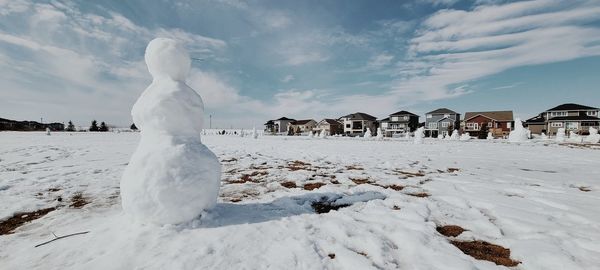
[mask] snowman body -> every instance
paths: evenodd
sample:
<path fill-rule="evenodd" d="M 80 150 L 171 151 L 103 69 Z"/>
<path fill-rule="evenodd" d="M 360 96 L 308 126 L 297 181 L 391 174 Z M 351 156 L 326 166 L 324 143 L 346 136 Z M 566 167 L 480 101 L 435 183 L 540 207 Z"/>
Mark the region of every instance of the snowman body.
<path fill-rule="evenodd" d="M 146 53 L 146 61 L 154 79 L 152 83 L 142 94 L 133 106 L 132 113 L 134 121 L 140 130 L 141 139 L 124 172 L 121 182 L 122 205 L 125 212 L 140 221 L 161 224 L 177 224 L 195 219 L 204 211 L 215 206 L 220 185 L 221 166 L 217 158 L 201 141 L 200 135 L 202 130 L 204 113 L 202 98 L 183 81 L 189 69 L 189 58 L 186 53 L 175 41 L 167 39 L 154 39 L 148 46 Z"/>

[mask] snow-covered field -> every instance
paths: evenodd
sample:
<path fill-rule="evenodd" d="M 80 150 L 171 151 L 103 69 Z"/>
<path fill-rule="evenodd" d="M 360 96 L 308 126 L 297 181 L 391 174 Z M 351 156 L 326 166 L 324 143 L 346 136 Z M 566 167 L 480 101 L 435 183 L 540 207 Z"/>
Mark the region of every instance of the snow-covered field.
<path fill-rule="evenodd" d="M 514 269 L 600 269 L 600 150 L 587 147 L 572 147 L 551 142 L 509 143 L 502 141 L 443 141 L 427 139 L 420 145 L 400 140 L 382 141 L 341 138 L 309 139 L 302 137 L 247 137 L 206 135 L 202 141 L 217 154 L 224 168 L 218 207 L 191 223 L 173 226 L 138 225 L 122 213 L 118 188 L 121 175 L 139 140 L 139 133 L 54 133 L 50 136 L 40 133 L 0 132 L 0 220 L 5 220 L 17 213 L 57 207 L 46 215 L 18 227 L 12 234 L 0 235 L 0 269 L 502 269 L 506 267 L 466 255 L 450 242 L 480 240 L 510 249 L 510 259 L 520 262 Z M 467 230 L 456 237 L 447 237 L 437 232 L 436 226 L 457 225 Z M 90 233 L 60 239 L 38 247 L 34 246 L 59 236 L 86 231 Z M 326 211 L 328 206 L 339 209 L 319 214 Z"/>

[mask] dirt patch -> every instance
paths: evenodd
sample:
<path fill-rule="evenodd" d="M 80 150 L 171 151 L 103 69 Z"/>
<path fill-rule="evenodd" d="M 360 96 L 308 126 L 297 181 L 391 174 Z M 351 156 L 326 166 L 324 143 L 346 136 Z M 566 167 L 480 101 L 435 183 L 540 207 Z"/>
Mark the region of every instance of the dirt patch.
<path fill-rule="evenodd" d="M 289 189 L 294 188 L 298 187 L 297 186 L 295 182 L 291 181 L 288 181 L 280 183 L 281 185 L 282 186 Z"/>
<path fill-rule="evenodd" d="M 346 166 L 346 169 L 349 170 L 364 170 L 364 168 L 354 165 L 349 165 L 351 166 Z"/>
<path fill-rule="evenodd" d="M 241 184 L 249 182 L 256 183 L 260 182 L 254 178 L 252 177 L 263 176 L 268 174 L 268 172 L 264 171 L 255 171 L 249 174 L 242 174 L 241 178 L 236 180 L 230 180 L 227 182 L 234 184 Z"/>
<path fill-rule="evenodd" d="M 463 233 L 466 230 L 459 226 L 455 225 L 446 225 L 444 226 L 440 226 L 436 227 L 436 230 L 441 234 L 447 237 L 456 237 Z"/>
<path fill-rule="evenodd" d="M 400 191 L 404 189 L 404 186 L 398 185 L 392 184 L 394 185 L 389 185 L 384 187 L 386 188 L 393 189 L 393 190 Z"/>
<path fill-rule="evenodd" d="M 349 179 L 353 182 L 358 185 L 367 184 L 369 184 L 374 183 L 368 178 L 354 178 L 350 177 Z"/>
<path fill-rule="evenodd" d="M 510 267 L 517 266 L 520 262 L 512 260 L 510 257 L 510 250 L 501 246 L 500 246 L 483 241 L 471 241 L 467 242 L 457 241 L 452 241 L 450 242 L 464 253 L 476 259 L 489 261 L 499 265 Z"/>
<path fill-rule="evenodd" d="M 48 191 L 51 192 L 57 192 L 61 190 L 60 188 L 49 188 Z"/>
<path fill-rule="evenodd" d="M 590 192 L 592 190 L 588 187 L 586 187 L 583 186 L 578 188 L 580 191 L 586 192 Z"/>
<path fill-rule="evenodd" d="M 289 162 L 287 166 L 288 169 L 292 171 L 303 170 L 311 170 L 311 164 L 297 160 L 294 161 L 290 162 Z"/>
<path fill-rule="evenodd" d="M 239 159 L 233 158 L 229 158 L 231 159 L 224 159 L 220 161 L 222 162 L 234 162 L 238 160 Z"/>
<path fill-rule="evenodd" d="M 26 223 L 40 218 L 53 211 L 57 209 L 53 207 L 51 208 L 47 208 L 38 210 L 31 212 L 20 213 L 16 213 L 11 217 L 1 222 L 0 223 L 0 235 L 12 234 L 14 230 Z"/>
<path fill-rule="evenodd" d="M 326 185 L 325 183 L 317 182 L 315 183 L 310 183 L 304 184 L 303 188 L 306 190 L 312 190 L 317 189 L 321 187 Z"/>
<path fill-rule="evenodd" d="M 328 253 L 328 257 L 331 259 L 335 259 L 335 255 L 336 256 L 334 253 L 330 253 L 329 255 Z"/>
<path fill-rule="evenodd" d="M 69 206 L 73 208 L 79 209 L 88 204 L 89 204 L 89 201 L 84 197 L 82 193 L 77 193 L 71 198 L 71 202 Z"/>
<path fill-rule="evenodd" d="M 453 173 L 461 170 L 458 168 L 447 168 L 446 172 L 447 171 L 449 173 Z"/>
<path fill-rule="evenodd" d="M 430 194 L 423 192 L 419 192 L 421 193 L 408 193 L 407 195 L 415 197 L 424 198 L 429 197 L 430 195 Z"/>
<path fill-rule="evenodd" d="M 229 201 L 232 202 L 239 202 L 243 200 L 240 198 L 230 198 Z"/>
<path fill-rule="evenodd" d="M 340 184 L 340 182 L 334 179 L 330 181 L 330 183 L 335 184 Z"/>
<path fill-rule="evenodd" d="M 311 203 L 311 206 L 316 213 L 321 214 L 330 212 L 331 210 L 335 210 L 337 211 L 338 209 L 350 206 L 350 204 L 333 204 L 335 203 L 330 201 L 324 200 L 320 200 L 322 201 L 318 201 Z"/>
<path fill-rule="evenodd" d="M 393 206 L 393 210 L 401 210 L 401 208 L 399 206 L 395 205 Z"/>

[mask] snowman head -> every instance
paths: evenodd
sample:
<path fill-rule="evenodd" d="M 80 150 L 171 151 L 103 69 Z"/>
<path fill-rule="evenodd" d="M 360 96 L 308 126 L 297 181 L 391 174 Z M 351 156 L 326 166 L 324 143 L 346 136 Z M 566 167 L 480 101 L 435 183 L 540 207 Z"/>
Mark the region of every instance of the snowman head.
<path fill-rule="evenodd" d="M 145 56 L 145 61 L 148 67 L 148 69 L 154 79 L 160 79 L 169 78 L 178 81 L 184 81 L 190 69 L 191 61 L 188 53 L 184 47 L 175 40 L 166 38 L 156 38 L 149 43 L 146 49 Z"/>

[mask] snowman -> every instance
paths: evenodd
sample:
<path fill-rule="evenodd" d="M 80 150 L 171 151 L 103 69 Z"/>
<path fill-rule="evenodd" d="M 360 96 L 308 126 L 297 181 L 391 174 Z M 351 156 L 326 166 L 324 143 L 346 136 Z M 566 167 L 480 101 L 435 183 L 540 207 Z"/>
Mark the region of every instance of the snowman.
<path fill-rule="evenodd" d="M 188 53 L 180 44 L 171 39 L 158 38 L 151 41 L 146 48 L 145 59 L 149 71 L 153 77 L 152 83 L 141 95 L 132 108 L 133 119 L 140 131 L 140 142 L 124 172 L 121 181 L 121 193 L 123 210 L 137 221 L 158 224 L 176 224 L 192 220 L 198 217 L 205 211 L 215 206 L 220 185 L 221 165 L 214 153 L 202 144 L 200 135 L 203 127 L 204 109 L 202 98 L 184 82 L 192 64 Z"/>

